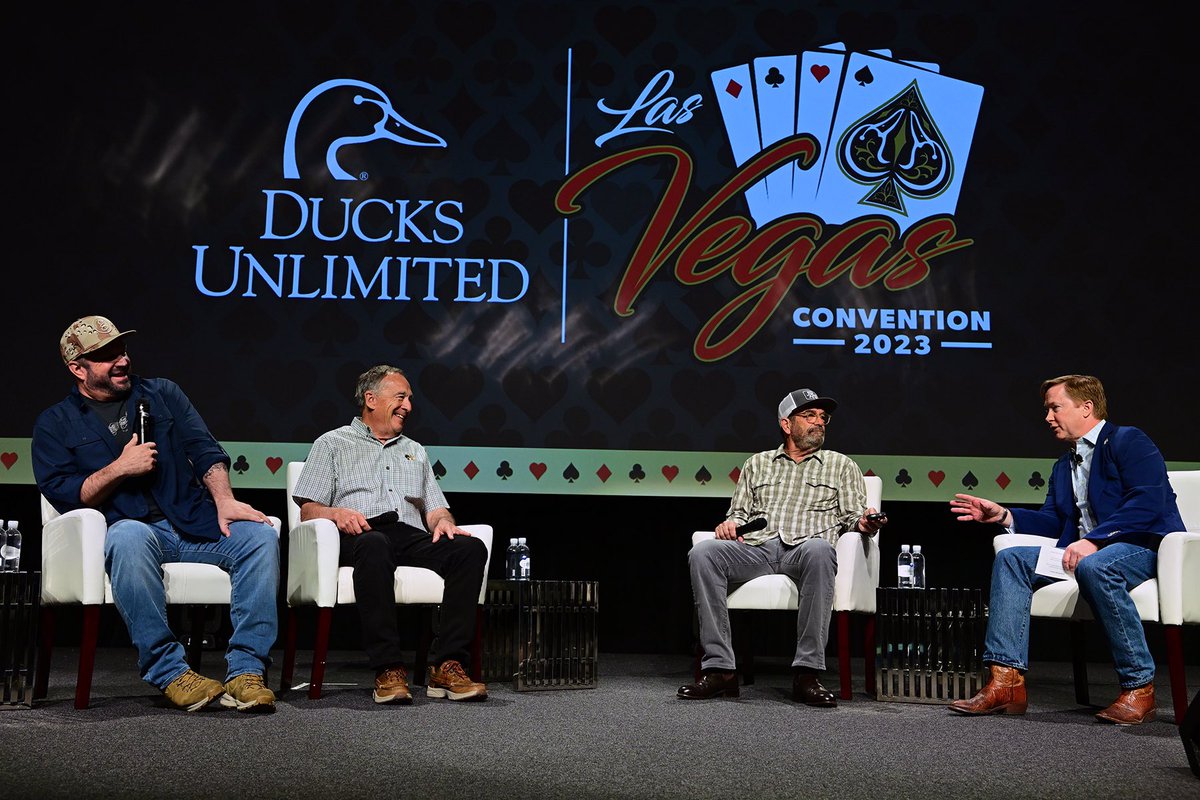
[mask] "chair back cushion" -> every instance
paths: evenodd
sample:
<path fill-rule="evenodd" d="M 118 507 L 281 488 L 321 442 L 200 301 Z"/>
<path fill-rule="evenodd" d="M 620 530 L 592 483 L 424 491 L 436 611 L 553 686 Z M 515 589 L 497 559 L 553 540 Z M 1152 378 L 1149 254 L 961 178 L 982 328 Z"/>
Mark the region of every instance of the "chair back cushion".
<path fill-rule="evenodd" d="M 1168 478 L 1172 488 L 1177 497 L 1177 505 L 1187 531 L 1200 532 L 1200 469 L 1190 471 L 1168 471 Z"/>

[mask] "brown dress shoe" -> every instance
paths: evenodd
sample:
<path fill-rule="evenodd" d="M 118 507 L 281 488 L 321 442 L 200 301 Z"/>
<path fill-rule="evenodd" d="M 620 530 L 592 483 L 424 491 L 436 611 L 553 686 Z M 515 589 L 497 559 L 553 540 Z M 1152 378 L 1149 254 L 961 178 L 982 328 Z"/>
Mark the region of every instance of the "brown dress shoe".
<path fill-rule="evenodd" d="M 949 705 L 950 710 L 967 715 L 1008 714 L 1018 715 L 1024 714 L 1027 708 L 1027 697 L 1023 675 L 1014 668 L 996 664 L 990 665 L 991 676 L 989 681 L 980 692 L 968 700 L 958 700 Z"/>
<path fill-rule="evenodd" d="M 833 693 L 821 685 L 818 675 L 810 673 L 797 673 L 793 680 L 793 700 L 814 707 L 837 707 L 837 702 Z"/>
<path fill-rule="evenodd" d="M 1129 689 L 1123 689 L 1116 701 L 1106 709 L 1096 714 L 1097 720 L 1123 726 L 1134 725 L 1152 721 L 1156 716 L 1156 706 L 1153 682 L 1145 686 Z"/>
<path fill-rule="evenodd" d="M 677 697 L 684 699 L 708 699 L 721 696 L 738 698 L 740 691 L 736 672 L 726 672 L 713 670 L 704 672 L 699 682 L 680 687 L 677 692 Z"/>

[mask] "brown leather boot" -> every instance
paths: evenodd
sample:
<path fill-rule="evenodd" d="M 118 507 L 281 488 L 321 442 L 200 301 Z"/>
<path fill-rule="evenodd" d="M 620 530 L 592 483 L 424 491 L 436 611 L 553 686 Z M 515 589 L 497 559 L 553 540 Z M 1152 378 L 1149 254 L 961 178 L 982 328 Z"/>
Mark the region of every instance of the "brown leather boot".
<path fill-rule="evenodd" d="M 1021 715 L 1025 713 L 1027 706 L 1026 690 L 1023 676 L 1017 669 L 1002 665 L 990 664 L 991 676 L 989 681 L 980 692 L 968 700 L 959 700 L 950 704 L 949 708 L 958 713 L 970 715 L 1005 714 Z"/>
<path fill-rule="evenodd" d="M 1123 689 L 1116 701 L 1106 709 L 1096 714 L 1097 720 L 1124 726 L 1140 724 L 1154 720 L 1156 716 L 1156 706 L 1153 682 L 1145 686 L 1129 689 Z"/>

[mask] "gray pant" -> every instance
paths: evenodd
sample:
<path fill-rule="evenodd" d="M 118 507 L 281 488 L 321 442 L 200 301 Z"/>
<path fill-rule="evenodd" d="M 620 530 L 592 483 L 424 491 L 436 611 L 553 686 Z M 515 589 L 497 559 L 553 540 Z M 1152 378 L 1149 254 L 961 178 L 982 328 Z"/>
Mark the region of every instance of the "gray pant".
<path fill-rule="evenodd" d="M 796 648 L 792 666 L 824 670 L 829 621 L 833 603 L 837 556 L 835 548 L 826 540 L 818 538 L 807 539 L 793 546 L 785 545 L 777 536 L 760 545 L 754 546 L 733 540 L 705 540 L 693 547 L 688 556 L 691 579 L 698 615 L 700 640 L 703 651 L 702 668 L 733 671 L 736 666 L 731 641 L 727 596 L 730 586 L 736 586 L 763 575 L 784 574 L 795 582 L 799 591 Z"/>

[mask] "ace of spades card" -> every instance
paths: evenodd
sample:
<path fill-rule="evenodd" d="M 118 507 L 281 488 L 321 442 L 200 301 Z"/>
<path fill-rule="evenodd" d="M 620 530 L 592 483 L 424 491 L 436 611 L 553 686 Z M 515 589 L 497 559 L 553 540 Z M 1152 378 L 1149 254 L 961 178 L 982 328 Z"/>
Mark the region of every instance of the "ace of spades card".
<path fill-rule="evenodd" d="M 826 223 L 839 224 L 861 216 L 884 215 L 896 221 L 902 232 L 922 219 L 955 211 L 983 93 L 981 86 L 953 79 L 917 65 L 861 53 L 852 53 L 847 61 L 827 149 L 821 163 L 815 206 Z"/>

